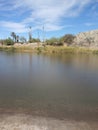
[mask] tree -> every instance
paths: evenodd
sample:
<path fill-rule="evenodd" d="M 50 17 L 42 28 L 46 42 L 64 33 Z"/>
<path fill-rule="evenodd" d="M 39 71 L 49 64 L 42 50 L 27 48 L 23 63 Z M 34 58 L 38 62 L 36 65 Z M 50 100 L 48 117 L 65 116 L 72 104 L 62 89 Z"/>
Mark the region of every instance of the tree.
<path fill-rule="evenodd" d="M 71 45 L 72 44 L 75 37 L 75 36 L 71 34 L 67 34 L 61 38 L 61 40 L 69 45 Z"/>
<path fill-rule="evenodd" d="M 11 36 L 12 36 L 14 42 L 16 42 L 16 36 L 15 32 L 11 32 Z"/>

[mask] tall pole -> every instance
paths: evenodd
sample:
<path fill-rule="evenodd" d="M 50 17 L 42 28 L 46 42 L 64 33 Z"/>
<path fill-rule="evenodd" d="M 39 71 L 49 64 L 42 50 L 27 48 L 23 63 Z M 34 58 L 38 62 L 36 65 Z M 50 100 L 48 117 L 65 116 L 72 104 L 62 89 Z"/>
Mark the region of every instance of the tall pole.
<path fill-rule="evenodd" d="M 39 29 L 37 32 L 38 36 L 39 41 L 40 39 Z"/>
<path fill-rule="evenodd" d="M 39 48 L 40 43 L 40 39 L 39 30 L 37 31 L 38 37 L 38 41 L 37 44 Z"/>
<path fill-rule="evenodd" d="M 29 43 L 32 39 L 32 28 L 33 27 L 29 26 Z"/>
<path fill-rule="evenodd" d="M 45 29 L 43 24 L 43 44 L 45 41 Z"/>

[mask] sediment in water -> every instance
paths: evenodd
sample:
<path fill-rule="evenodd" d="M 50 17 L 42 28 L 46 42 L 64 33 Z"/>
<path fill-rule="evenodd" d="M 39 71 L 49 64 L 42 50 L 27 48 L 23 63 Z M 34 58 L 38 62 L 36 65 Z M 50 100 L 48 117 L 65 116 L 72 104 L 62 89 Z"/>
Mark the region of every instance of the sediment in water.
<path fill-rule="evenodd" d="M 80 129 L 85 130 L 98 130 L 98 123 L 96 122 L 90 122 L 78 121 L 70 120 L 72 121 L 68 120 L 59 120 L 50 118 L 40 117 L 34 117 L 30 115 L 22 114 L 12 114 L 14 115 L 7 114 L 3 114 L 1 115 L 0 116 L 0 130 L 82 130 Z"/>

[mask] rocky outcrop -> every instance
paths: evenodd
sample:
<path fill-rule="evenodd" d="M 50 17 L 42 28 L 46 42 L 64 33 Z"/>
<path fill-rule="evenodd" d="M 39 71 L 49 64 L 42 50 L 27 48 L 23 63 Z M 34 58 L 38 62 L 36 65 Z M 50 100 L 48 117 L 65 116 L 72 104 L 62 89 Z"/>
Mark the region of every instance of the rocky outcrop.
<path fill-rule="evenodd" d="M 74 44 L 72 44 L 78 46 L 91 47 L 98 47 L 98 30 L 95 30 L 87 32 L 82 32 L 77 35 L 76 36 L 74 40 Z"/>

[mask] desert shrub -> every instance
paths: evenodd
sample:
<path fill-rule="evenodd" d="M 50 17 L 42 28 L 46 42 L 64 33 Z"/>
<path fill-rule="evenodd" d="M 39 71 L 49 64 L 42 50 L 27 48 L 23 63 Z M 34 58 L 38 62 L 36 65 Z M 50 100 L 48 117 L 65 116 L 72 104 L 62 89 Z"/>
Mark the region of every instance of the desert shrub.
<path fill-rule="evenodd" d="M 4 41 L 5 46 L 6 45 L 14 45 L 14 41 L 10 38 L 6 39 Z"/>
<path fill-rule="evenodd" d="M 33 39 L 29 40 L 29 44 L 30 43 L 40 42 L 40 39 L 36 38 L 31 38 Z"/>
<path fill-rule="evenodd" d="M 63 45 L 63 42 L 58 38 L 52 37 L 54 38 L 49 39 L 45 41 L 47 45 L 51 45 L 58 46 Z"/>
<path fill-rule="evenodd" d="M 71 34 L 67 34 L 61 38 L 61 41 L 68 44 L 69 45 L 71 45 L 72 44 L 75 37 L 75 36 Z"/>

